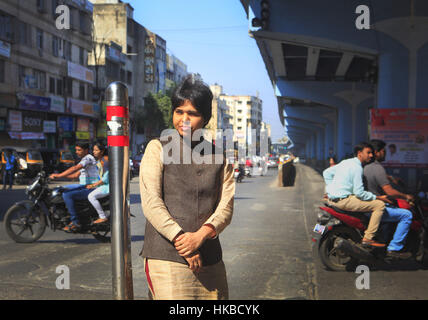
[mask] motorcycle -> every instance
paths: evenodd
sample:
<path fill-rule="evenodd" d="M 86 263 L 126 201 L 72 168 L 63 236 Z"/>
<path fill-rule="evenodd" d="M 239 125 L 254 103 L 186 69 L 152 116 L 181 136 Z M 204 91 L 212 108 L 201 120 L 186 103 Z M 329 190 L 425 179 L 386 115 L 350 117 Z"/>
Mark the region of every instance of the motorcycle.
<path fill-rule="evenodd" d="M 234 171 L 234 175 L 236 182 L 240 183 L 240 181 L 241 183 L 244 177 L 244 174 L 242 168 L 235 168 Z"/>
<path fill-rule="evenodd" d="M 246 166 L 245 165 L 244 174 L 246 177 L 251 177 L 251 171 L 252 167 Z"/>
<path fill-rule="evenodd" d="M 396 260 L 391 258 L 386 255 L 386 248 L 367 248 L 360 244 L 369 221 L 369 216 L 362 212 L 352 212 L 341 210 L 325 202 L 325 207 L 320 207 L 321 212 L 318 215 L 317 223 L 314 227 L 312 241 L 316 244 L 321 262 L 328 269 L 334 271 L 341 271 L 350 270 L 359 264 L 371 264 L 378 265 L 383 263 L 390 264 Z M 422 208 L 420 199 L 416 198 L 413 207 L 405 200 L 397 200 L 397 207 L 411 210 L 413 215 L 412 223 L 409 231 L 404 249 L 412 254 L 412 258 L 417 262 L 425 265 L 428 252 L 428 211 L 426 207 Z M 393 234 L 389 234 L 384 243 L 388 243 L 392 238 Z M 382 222 L 381 227 L 386 224 Z"/>
<path fill-rule="evenodd" d="M 16 203 L 9 208 L 4 217 L 4 223 L 6 231 L 10 238 L 19 243 L 32 243 L 41 238 L 44 233 L 48 225 L 53 231 L 61 230 L 70 223 L 70 215 L 65 205 L 62 195 L 66 188 L 60 186 L 52 189 L 48 187 L 49 179 L 44 171 L 41 171 L 26 189 L 26 193 L 29 199 Z M 76 210 L 82 227 L 72 233 L 85 234 L 90 234 L 96 239 L 101 242 L 110 242 L 111 237 L 109 235 L 111 227 L 110 223 L 109 206 L 109 196 L 99 199 L 103 209 L 107 214 L 109 221 L 98 224 L 92 222 L 98 219 L 98 214 L 88 200 L 80 201 L 76 201 Z"/>

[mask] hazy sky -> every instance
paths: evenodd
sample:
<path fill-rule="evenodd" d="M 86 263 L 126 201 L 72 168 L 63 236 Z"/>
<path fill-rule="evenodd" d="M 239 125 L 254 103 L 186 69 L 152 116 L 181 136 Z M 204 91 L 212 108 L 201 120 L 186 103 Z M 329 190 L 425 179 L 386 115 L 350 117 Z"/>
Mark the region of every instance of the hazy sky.
<path fill-rule="evenodd" d="M 134 19 L 145 27 L 159 35 L 167 41 L 167 52 L 174 55 L 188 65 L 188 71 L 201 74 L 204 81 L 209 84 L 217 83 L 223 86 L 223 91 L 229 95 L 258 95 L 263 101 L 263 120 L 272 126 L 272 141 L 276 142 L 276 140 L 284 136 L 284 131 L 278 117 L 276 98 L 261 56 L 254 39 L 250 38 L 248 34 L 248 22 L 244 9 L 239 0 L 217 0 L 213 1 L 201 0 L 124 0 L 134 8 Z"/>

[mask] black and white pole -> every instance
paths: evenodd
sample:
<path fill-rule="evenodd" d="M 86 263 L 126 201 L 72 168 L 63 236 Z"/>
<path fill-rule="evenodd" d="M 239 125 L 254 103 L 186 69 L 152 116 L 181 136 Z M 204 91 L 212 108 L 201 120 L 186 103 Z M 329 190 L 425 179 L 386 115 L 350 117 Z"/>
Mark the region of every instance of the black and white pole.
<path fill-rule="evenodd" d="M 112 236 L 111 246 L 112 252 L 112 276 L 113 298 L 117 300 L 129 300 L 133 299 L 133 287 L 131 253 L 130 214 L 129 191 L 129 115 L 128 90 L 125 84 L 118 82 L 113 82 L 107 88 L 105 94 L 107 113 L 108 137 L 109 171 L 110 197 L 110 206 L 112 230 L 111 232 Z"/>

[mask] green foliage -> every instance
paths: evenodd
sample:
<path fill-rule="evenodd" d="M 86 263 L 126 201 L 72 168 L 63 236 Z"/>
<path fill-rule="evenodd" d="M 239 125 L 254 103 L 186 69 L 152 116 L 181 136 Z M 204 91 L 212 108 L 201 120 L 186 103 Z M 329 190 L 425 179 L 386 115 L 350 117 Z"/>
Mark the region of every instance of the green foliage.
<path fill-rule="evenodd" d="M 137 108 L 136 117 L 136 122 L 137 130 L 140 134 L 144 132 L 144 128 L 149 129 L 149 131 L 153 133 L 156 132 L 160 133 L 163 130 L 169 128 L 173 128 L 172 120 L 171 101 L 170 97 L 162 92 L 155 93 L 157 94 L 149 93 L 144 99 L 144 107 Z"/>

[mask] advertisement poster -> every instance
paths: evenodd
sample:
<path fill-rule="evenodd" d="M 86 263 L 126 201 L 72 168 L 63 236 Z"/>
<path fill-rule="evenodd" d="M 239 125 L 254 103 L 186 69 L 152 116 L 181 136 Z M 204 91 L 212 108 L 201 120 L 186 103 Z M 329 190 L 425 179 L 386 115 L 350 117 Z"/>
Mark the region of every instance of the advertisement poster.
<path fill-rule="evenodd" d="M 386 158 L 383 164 L 390 167 L 415 167 L 420 168 L 424 167 L 428 168 L 428 125 L 428 108 L 422 108 L 414 109 L 405 108 L 401 109 L 371 109 L 371 139 L 379 139 L 387 142 L 386 151 Z"/>
<path fill-rule="evenodd" d="M 14 131 L 22 131 L 22 113 L 19 111 L 9 111 L 9 116 L 8 120 L 9 126 L 9 130 Z"/>

